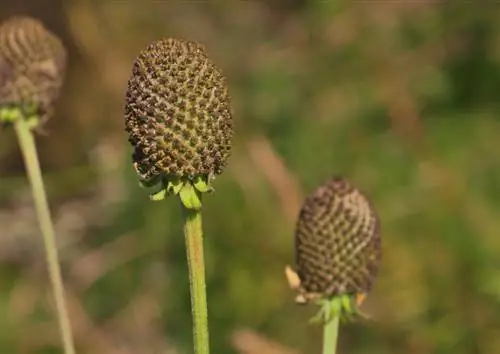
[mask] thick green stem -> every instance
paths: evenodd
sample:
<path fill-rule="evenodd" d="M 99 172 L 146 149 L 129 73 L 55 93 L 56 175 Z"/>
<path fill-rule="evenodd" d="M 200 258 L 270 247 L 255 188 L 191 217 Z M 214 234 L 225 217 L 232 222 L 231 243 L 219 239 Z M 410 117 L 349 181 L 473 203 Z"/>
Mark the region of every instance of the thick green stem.
<path fill-rule="evenodd" d="M 183 206 L 183 210 L 185 218 L 185 225 L 184 229 L 186 241 L 190 286 L 191 304 L 193 323 L 193 331 L 195 354 L 209 354 L 209 348 L 208 315 L 207 307 L 205 273 L 203 246 L 201 210 L 193 209 L 188 209 Z"/>
<path fill-rule="evenodd" d="M 338 315 L 336 315 L 328 322 L 324 325 L 323 340 L 323 349 L 322 354 L 336 354 L 337 343 L 339 328 L 339 319 L 340 319 Z"/>
<path fill-rule="evenodd" d="M 43 237 L 48 271 L 53 291 L 61 335 L 65 354 L 74 354 L 75 352 L 68 313 L 65 302 L 62 278 L 59 263 L 53 225 L 51 220 L 49 208 L 44 187 L 34 139 L 28 123 L 25 119 L 20 118 L 15 121 L 15 129 L 19 142 L 24 160 L 28 177 L 30 182 L 36 210 L 41 230 Z"/>

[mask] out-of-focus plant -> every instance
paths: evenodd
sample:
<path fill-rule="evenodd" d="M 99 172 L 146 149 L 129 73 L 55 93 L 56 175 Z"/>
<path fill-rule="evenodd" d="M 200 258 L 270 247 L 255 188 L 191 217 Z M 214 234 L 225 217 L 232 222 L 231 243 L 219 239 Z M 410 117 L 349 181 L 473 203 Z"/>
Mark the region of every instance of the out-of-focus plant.
<path fill-rule="evenodd" d="M 336 354 L 339 325 L 340 319 L 349 319 L 360 313 L 358 308 L 371 288 L 379 270 L 381 255 L 381 242 L 378 216 L 364 195 L 345 179 L 335 177 L 320 186 L 306 198 L 299 216 L 295 236 L 295 248 L 297 273 L 287 266 L 286 273 L 290 286 L 299 293 L 296 299 L 297 303 L 305 304 L 311 301 L 321 306 L 319 313 L 313 318 L 312 322 L 319 322 L 324 325 L 323 354 Z"/>
<path fill-rule="evenodd" d="M 53 224 L 51 218 L 36 147 L 33 135 L 35 129 L 40 130 L 42 124 L 52 115 L 54 103 L 58 96 L 63 80 L 66 64 L 66 51 L 61 41 L 38 20 L 27 17 L 13 17 L 0 25 L 0 123 L 5 126 L 13 125 L 19 142 L 32 192 L 40 227 L 43 237 L 49 276 L 52 284 L 61 334 L 65 353 L 71 354 L 75 353 L 69 318 L 64 296 L 64 289 L 60 268 Z"/>

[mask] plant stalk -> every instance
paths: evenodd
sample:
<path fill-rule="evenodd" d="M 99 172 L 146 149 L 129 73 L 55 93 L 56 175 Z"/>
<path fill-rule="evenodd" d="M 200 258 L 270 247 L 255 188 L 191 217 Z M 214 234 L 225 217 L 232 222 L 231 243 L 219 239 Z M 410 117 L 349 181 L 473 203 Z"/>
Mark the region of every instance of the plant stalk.
<path fill-rule="evenodd" d="M 54 233 L 54 228 L 52 223 L 41 171 L 34 139 L 29 125 L 23 117 L 19 117 L 14 124 L 15 129 L 20 146 L 32 191 L 35 207 L 43 238 L 47 265 L 55 302 L 59 326 L 65 354 L 75 354 L 74 344 L 72 336 L 67 307 L 65 301 L 64 290 Z"/>
<path fill-rule="evenodd" d="M 187 208 L 182 206 L 185 219 L 184 231 L 186 240 L 186 245 L 190 287 L 192 317 L 193 321 L 193 335 L 195 354 L 209 354 L 209 348 L 208 314 L 206 293 L 205 270 L 203 248 L 202 223 L 201 210 Z"/>
<path fill-rule="evenodd" d="M 339 328 L 340 317 L 336 314 L 329 322 L 324 325 L 323 340 L 323 349 L 322 354 L 336 354 L 337 343 Z"/>

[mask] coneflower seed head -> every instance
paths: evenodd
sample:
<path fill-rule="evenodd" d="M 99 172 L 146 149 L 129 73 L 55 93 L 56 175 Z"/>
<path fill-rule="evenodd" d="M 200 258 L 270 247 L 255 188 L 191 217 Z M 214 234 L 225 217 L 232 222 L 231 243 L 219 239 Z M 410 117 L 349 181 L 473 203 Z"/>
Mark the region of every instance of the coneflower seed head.
<path fill-rule="evenodd" d="M 335 177 L 319 187 L 307 197 L 301 209 L 296 228 L 295 238 L 297 274 L 300 281 L 299 292 L 306 302 L 312 298 L 331 298 L 336 296 L 365 294 L 369 292 L 378 272 L 381 255 L 381 241 L 378 217 L 366 197 L 350 183 L 344 179 Z"/>
<path fill-rule="evenodd" d="M 141 52 L 133 65 L 133 72 L 128 82 L 128 89 L 126 94 L 125 117 L 126 130 L 129 134 L 129 141 L 134 147 L 133 159 L 135 167 L 142 178 L 146 180 L 162 174 L 188 178 L 202 175 L 209 176 L 220 174 L 223 170 L 230 154 L 233 129 L 231 106 L 226 81 L 222 73 L 207 56 L 203 47 L 196 42 L 169 38 L 154 42 Z"/>
<path fill-rule="evenodd" d="M 66 51 L 61 41 L 38 20 L 27 17 L 14 17 L 0 24 L 0 108 L 16 106 L 25 107 L 35 107 L 37 114 L 41 120 L 49 117 L 53 109 L 53 104 L 59 93 L 63 80 L 66 63 Z"/>

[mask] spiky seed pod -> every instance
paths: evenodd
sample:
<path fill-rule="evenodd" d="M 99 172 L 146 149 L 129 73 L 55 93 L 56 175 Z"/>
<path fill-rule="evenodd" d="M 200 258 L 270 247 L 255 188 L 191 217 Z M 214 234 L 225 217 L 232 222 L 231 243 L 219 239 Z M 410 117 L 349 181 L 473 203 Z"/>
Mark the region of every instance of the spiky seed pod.
<path fill-rule="evenodd" d="M 125 111 L 126 130 L 129 134 L 129 141 L 134 147 L 133 162 L 141 178 L 146 180 L 161 174 L 189 178 L 202 175 L 213 176 L 221 173 L 230 154 L 233 131 L 232 115 L 226 81 L 220 70 L 214 65 L 205 52 L 204 48 L 196 42 L 169 38 L 157 41 L 151 44 L 138 56 L 133 65 L 133 72 L 128 82 Z"/>
<path fill-rule="evenodd" d="M 36 113 L 42 121 L 50 117 L 53 110 L 53 105 L 60 91 L 66 66 L 66 51 L 61 41 L 38 20 L 28 17 L 14 17 L 0 24 L 0 107 L 6 107 L 19 106 L 23 108 L 30 107 L 35 107 Z"/>
<path fill-rule="evenodd" d="M 297 273 L 298 277 L 296 286 L 299 291 L 298 302 L 305 302 L 315 298 L 325 299 L 337 296 L 350 295 L 355 296 L 368 293 L 378 272 L 381 255 L 381 239 L 379 229 L 379 221 L 375 211 L 364 195 L 345 179 L 335 177 L 319 187 L 307 197 L 301 209 L 296 227 L 295 240 Z"/>

